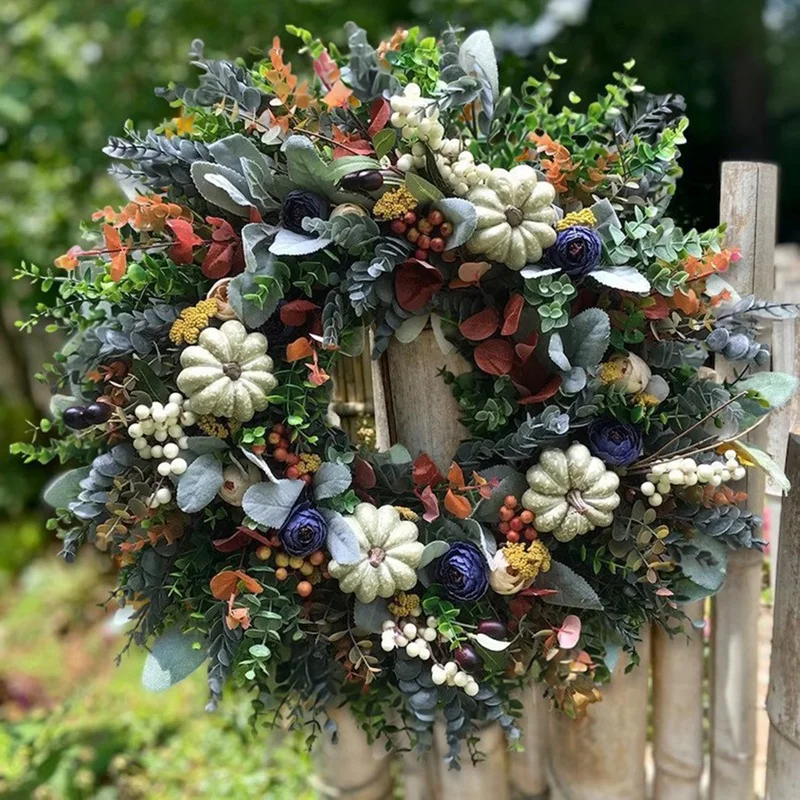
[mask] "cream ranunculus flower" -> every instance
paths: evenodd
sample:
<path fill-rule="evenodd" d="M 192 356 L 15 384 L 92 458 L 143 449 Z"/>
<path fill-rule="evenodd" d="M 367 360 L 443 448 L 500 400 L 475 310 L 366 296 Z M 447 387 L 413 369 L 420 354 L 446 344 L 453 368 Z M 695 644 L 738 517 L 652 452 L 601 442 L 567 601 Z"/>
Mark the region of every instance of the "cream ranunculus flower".
<path fill-rule="evenodd" d="M 550 569 L 551 561 L 549 550 L 540 541 L 536 540 L 527 545 L 523 543 L 511 543 L 497 550 L 490 565 L 489 583 L 491 588 L 498 594 L 505 595 L 512 595 L 530 587 L 540 572 L 546 572 Z"/>
<path fill-rule="evenodd" d="M 615 356 L 600 366 L 599 376 L 604 383 L 614 386 L 627 394 L 634 394 L 644 391 L 651 379 L 652 375 L 650 368 L 643 359 L 631 352 L 624 356 Z"/>

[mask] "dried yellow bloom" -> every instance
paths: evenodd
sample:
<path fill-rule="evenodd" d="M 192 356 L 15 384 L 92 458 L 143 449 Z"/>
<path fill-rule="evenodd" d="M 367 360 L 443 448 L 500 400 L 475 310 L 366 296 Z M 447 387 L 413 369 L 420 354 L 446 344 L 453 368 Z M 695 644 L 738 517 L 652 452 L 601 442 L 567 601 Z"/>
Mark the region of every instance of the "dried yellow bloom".
<path fill-rule="evenodd" d="M 394 597 L 388 607 L 389 612 L 396 618 L 400 618 L 413 615 L 415 611 L 421 608 L 420 599 L 418 595 L 404 592 L 398 592 Z"/>
<path fill-rule="evenodd" d="M 200 332 L 208 326 L 210 319 L 217 313 L 217 299 L 212 297 L 201 301 L 194 306 L 188 307 L 182 311 L 179 318 L 172 324 L 169 335 L 170 340 L 175 344 L 193 344 L 197 342 Z"/>
<path fill-rule="evenodd" d="M 204 433 L 209 436 L 224 439 L 228 437 L 230 432 L 227 427 L 216 418 L 210 415 L 199 416 L 196 422 L 197 427 Z"/>
<path fill-rule="evenodd" d="M 597 221 L 595 216 L 590 209 L 582 209 L 581 211 L 571 212 L 556 223 L 556 230 L 560 232 L 574 226 L 594 227 Z"/>
<path fill-rule="evenodd" d="M 302 454 L 299 461 L 296 466 L 300 474 L 314 473 L 320 468 L 322 461 L 319 455 L 313 454 Z"/>
<path fill-rule="evenodd" d="M 384 220 L 392 220 L 401 217 L 409 211 L 413 210 L 417 207 L 418 201 L 404 185 L 396 189 L 385 193 L 376 203 L 373 209 L 373 214 L 377 219 Z"/>
<path fill-rule="evenodd" d="M 653 407 L 658 406 L 660 402 L 658 398 L 653 395 L 643 391 L 636 394 L 633 399 L 635 403 L 645 407 Z"/>
<path fill-rule="evenodd" d="M 622 379 L 624 374 L 623 364 L 621 360 L 612 360 L 601 364 L 598 370 L 598 376 L 603 383 L 610 384 Z"/>
<path fill-rule="evenodd" d="M 534 580 L 540 572 L 548 572 L 551 566 L 551 557 L 548 549 L 540 540 L 534 540 L 527 545 L 523 543 L 509 543 L 503 548 L 503 552 L 510 569 L 524 580 Z"/>
<path fill-rule="evenodd" d="M 411 509 L 407 507 L 401 506 L 393 506 L 398 512 L 401 518 L 415 523 L 419 521 L 419 515 Z"/>

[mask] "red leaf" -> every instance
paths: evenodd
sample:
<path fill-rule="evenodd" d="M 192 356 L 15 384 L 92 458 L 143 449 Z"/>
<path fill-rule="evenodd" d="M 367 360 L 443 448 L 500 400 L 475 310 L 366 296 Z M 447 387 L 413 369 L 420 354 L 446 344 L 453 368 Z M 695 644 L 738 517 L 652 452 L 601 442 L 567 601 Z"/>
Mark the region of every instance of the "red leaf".
<path fill-rule="evenodd" d="M 127 248 L 123 246 L 119 230 L 107 224 L 103 228 L 103 232 L 105 244 L 110 256 L 110 275 L 113 281 L 118 281 L 123 277 L 126 271 L 127 265 Z"/>
<path fill-rule="evenodd" d="M 652 301 L 652 303 L 643 309 L 644 316 L 648 319 L 663 319 L 668 317 L 670 313 L 670 309 L 665 298 L 660 295 L 652 295 L 647 299 Z"/>
<path fill-rule="evenodd" d="M 510 336 L 516 333 L 519 327 L 521 314 L 525 304 L 524 296 L 514 293 L 508 301 L 504 310 L 504 320 L 501 335 L 506 336 Z"/>
<path fill-rule="evenodd" d="M 218 279 L 226 276 L 231 270 L 237 246 L 233 243 L 214 242 L 209 248 L 201 267 L 202 273 L 207 277 L 213 279 Z"/>
<path fill-rule="evenodd" d="M 411 312 L 419 311 L 427 305 L 435 294 L 441 289 L 444 281 L 442 274 L 436 267 L 418 260 L 405 261 L 395 272 L 395 288 L 397 301 L 404 310 Z"/>
<path fill-rule="evenodd" d="M 444 478 L 436 465 L 427 453 L 421 453 L 413 463 L 412 475 L 414 484 L 419 487 L 435 485 L 442 482 Z"/>
<path fill-rule="evenodd" d="M 474 359 L 477 366 L 487 374 L 496 376 L 507 375 L 512 369 L 514 358 L 514 349 L 509 341 L 501 339 L 491 339 L 481 343 L 474 351 Z"/>
<path fill-rule="evenodd" d="M 374 469 L 370 463 L 363 459 L 356 457 L 353 463 L 353 479 L 355 485 L 364 490 L 372 489 L 376 486 L 377 481 Z"/>
<path fill-rule="evenodd" d="M 386 99 L 381 97 L 376 99 L 370 106 L 369 110 L 370 122 L 368 130 L 368 135 L 372 138 L 388 124 L 391 114 L 391 107 L 389 103 Z"/>
<path fill-rule="evenodd" d="M 205 221 L 213 228 L 211 236 L 213 240 L 219 242 L 224 242 L 238 239 L 236 232 L 228 221 L 222 218 L 208 216 Z"/>
<path fill-rule="evenodd" d="M 426 522 L 431 523 L 438 519 L 440 514 L 438 499 L 432 490 L 430 486 L 425 486 L 422 491 L 416 490 L 417 497 L 419 498 L 424 508 L 423 518 Z"/>
<path fill-rule="evenodd" d="M 308 313 L 319 308 L 316 304 L 308 300 L 298 299 L 284 304 L 280 310 L 280 319 L 283 324 L 288 327 L 299 327 L 305 324 Z"/>
<path fill-rule="evenodd" d="M 464 337 L 473 341 L 478 341 L 487 339 L 495 333 L 499 324 L 499 314 L 497 310 L 491 307 L 487 308 L 474 314 L 463 321 L 459 324 L 459 330 Z"/>
<path fill-rule="evenodd" d="M 227 537 L 212 540 L 212 545 L 220 552 L 227 553 L 236 551 L 244 548 L 251 544 L 255 541 L 268 546 L 271 542 L 257 531 L 243 527 L 239 527 L 233 534 Z"/>
<path fill-rule="evenodd" d="M 454 494 L 452 490 L 448 490 L 445 499 L 445 506 L 449 513 L 459 519 L 465 519 L 469 517 L 472 511 L 472 507 L 468 499 L 463 496 Z"/>
<path fill-rule="evenodd" d="M 535 394 L 524 397 L 518 401 L 521 404 L 530 404 L 544 401 L 554 396 L 558 391 L 562 382 L 562 377 L 559 375 L 554 375 L 545 385 L 541 390 Z"/>
<path fill-rule="evenodd" d="M 193 255 L 194 247 L 203 244 L 203 239 L 194 232 L 191 221 L 183 219 L 171 219 L 165 222 L 175 235 L 175 242 L 170 248 L 168 254 L 172 261 L 179 265 L 190 264 L 193 259 Z"/>

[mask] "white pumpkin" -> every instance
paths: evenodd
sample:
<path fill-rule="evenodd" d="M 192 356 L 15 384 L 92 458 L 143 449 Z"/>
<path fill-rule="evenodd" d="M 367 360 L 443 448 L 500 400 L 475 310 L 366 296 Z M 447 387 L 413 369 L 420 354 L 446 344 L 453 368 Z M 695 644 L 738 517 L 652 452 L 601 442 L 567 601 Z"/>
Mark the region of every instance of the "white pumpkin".
<path fill-rule="evenodd" d="M 237 320 L 223 322 L 220 328 L 207 327 L 200 333 L 198 343 L 184 349 L 180 358 L 182 369 L 177 378 L 178 389 L 190 399 L 192 411 L 199 415 L 208 414 L 219 417 L 231 418 L 241 422 L 249 421 L 256 412 L 264 410 L 269 405 L 268 396 L 278 383 L 272 373 L 273 361 L 267 354 L 267 339 L 262 333 L 248 333 L 243 324 Z"/>
<path fill-rule="evenodd" d="M 514 270 L 519 270 L 542 259 L 543 249 L 555 244 L 557 234 L 554 227 L 558 217 L 552 203 L 555 198 L 555 189 L 550 183 L 539 179 L 536 172 L 530 165 L 520 164 L 509 170 L 493 169 L 485 184 L 469 191 L 466 197 L 475 207 L 477 214 L 477 227 L 465 246 L 471 253 L 483 255 Z"/>
<path fill-rule="evenodd" d="M 557 449 L 548 449 L 542 452 L 538 464 L 528 470 L 526 478 L 530 488 L 522 495 L 522 505 L 535 515 L 533 526 L 540 532 L 552 532 L 557 540 L 566 542 L 595 528 L 609 526 L 613 519 L 613 511 L 619 506 L 620 498 L 616 491 L 619 486 L 619 476 L 614 472 L 609 470 L 599 458 L 593 457 L 586 446 L 577 443 L 570 446 L 565 452 Z"/>
<path fill-rule="evenodd" d="M 398 511 L 391 505 L 377 507 L 368 503 L 361 503 L 356 507 L 353 515 L 344 517 L 357 538 L 360 554 L 359 560 L 352 564 L 341 564 L 334 560 L 329 561 L 328 570 L 331 576 L 339 580 L 340 589 L 346 593 L 355 593 L 357 599 L 365 604 L 371 602 L 378 597 L 389 598 L 398 592 L 411 590 L 417 583 L 416 569 L 419 565 L 424 545 L 418 541 L 418 529 L 414 523 L 400 518 Z"/>

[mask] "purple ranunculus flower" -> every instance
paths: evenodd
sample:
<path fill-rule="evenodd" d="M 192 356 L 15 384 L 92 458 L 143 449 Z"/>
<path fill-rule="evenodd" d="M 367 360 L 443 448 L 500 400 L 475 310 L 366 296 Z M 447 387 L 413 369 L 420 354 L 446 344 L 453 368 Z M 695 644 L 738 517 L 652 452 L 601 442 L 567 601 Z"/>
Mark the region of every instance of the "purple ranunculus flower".
<path fill-rule="evenodd" d="M 580 277 L 587 274 L 599 264 L 602 256 L 602 242 L 600 237 L 594 229 L 583 226 L 571 226 L 558 233 L 555 244 L 546 251 L 547 261 L 554 267 L 558 267 L 571 277 Z"/>
<path fill-rule="evenodd" d="M 610 417 L 606 417 L 595 420 L 591 423 L 588 430 L 589 448 L 593 454 L 610 466 L 627 466 L 634 462 L 642 454 L 642 435 L 639 427 L 628 423 L 622 422 Z"/>
<path fill-rule="evenodd" d="M 281 211 L 281 221 L 284 228 L 296 233 L 308 235 L 302 226 L 302 222 L 306 217 L 327 219 L 330 208 L 328 200 L 320 195 L 313 192 L 302 190 L 295 190 L 288 193 L 284 199 Z"/>
<path fill-rule="evenodd" d="M 326 540 L 328 530 L 326 521 L 320 513 L 313 508 L 301 506 L 292 514 L 279 533 L 279 540 L 288 554 L 293 556 L 304 557 L 321 548 Z"/>
<path fill-rule="evenodd" d="M 450 548 L 438 561 L 436 576 L 438 581 L 444 588 L 447 595 L 451 600 L 465 602 L 475 601 L 484 595 L 488 587 L 488 565 L 485 557 L 475 545 L 465 542 L 456 542 L 451 544 Z"/>

